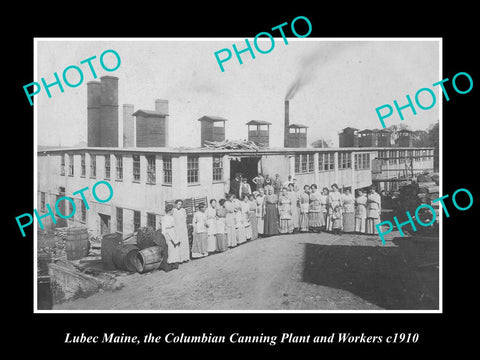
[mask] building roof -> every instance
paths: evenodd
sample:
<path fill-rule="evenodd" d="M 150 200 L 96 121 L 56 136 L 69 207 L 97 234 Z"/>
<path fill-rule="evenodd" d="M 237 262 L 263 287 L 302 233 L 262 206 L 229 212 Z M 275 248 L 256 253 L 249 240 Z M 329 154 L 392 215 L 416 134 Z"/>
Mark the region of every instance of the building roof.
<path fill-rule="evenodd" d="M 372 129 L 374 130 L 370 129 L 365 129 L 358 132 L 361 133 L 375 133 L 379 130 Z"/>
<path fill-rule="evenodd" d="M 246 123 L 248 125 L 271 125 L 271 123 L 266 121 L 258 120 L 252 120 Z"/>
<path fill-rule="evenodd" d="M 311 147 L 295 148 L 261 148 L 258 150 L 244 150 L 216 149 L 179 147 L 175 148 L 165 147 L 134 147 L 130 148 L 114 147 L 68 147 L 45 149 L 37 149 L 37 155 L 45 155 L 59 153 L 81 153 L 86 152 L 99 154 L 110 153 L 139 154 L 176 154 L 180 155 L 197 154 L 230 154 L 251 156 L 252 155 L 258 156 L 264 154 L 276 154 L 314 152 L 349 151 L 358 152 L 363 152 L 387 150 L 395 150 L 434 149 L 434 147 L 353 147 L 331 148 L 315 148 Z"/>
<path fill-rule="evenodd" d="M 167 113 L 159 112 L 151 110 L 142 110 L 140 109 L 138 110 L 131 115 L 135 116 L 139 116 L 138 115 L 146 117 L 161 117 L 169 115 Z"/>
<path fill-rule="evenodd" d="M 388 129 L 385 128 L 385 129 L 378 130 L 378 132 L 388 133 L 392 133 L 392 131 Z"/>
<path fill-rule="evenodd" d="M 352 131 L 358 131 L 358 129 L 356 128 L 351 127 L 347 127 L 342 130 L 343 132 Z"/>
<path fill-rule="evenodd" d="M 307 128 L 309 127 L 301 124 L 291 124 L 290 123 L 289 128 Z"/>
<path fill-rule="evenodd" d="M 207 121 L 211 122 L 224 121 L 229 121 L 225 118 L 217 116 L 205 115 L 204 116 L 198 119 L 198 121 Z"/>
<path fill-rule="evenodd" d="M 400 129 L 402 130 L 398 130 L 398 132 L 405 132 L 412 133 L 413 131 L 406 129 Z"/>

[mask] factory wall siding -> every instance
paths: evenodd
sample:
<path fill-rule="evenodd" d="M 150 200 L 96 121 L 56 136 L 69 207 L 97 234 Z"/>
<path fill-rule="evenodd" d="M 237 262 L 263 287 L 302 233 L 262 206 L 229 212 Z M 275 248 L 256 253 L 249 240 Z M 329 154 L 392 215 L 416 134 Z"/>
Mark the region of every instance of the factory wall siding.
<path fill-rule="evenodd" d="M 287 180 L 287 177 L 290 172 L 290 163 L 289 156 L 281 154 L 282 155 L 262 155 L 261 160 L 261 167 L 263 175 L 267 174 L 274 178 L 277 173 L 280 175 L 283 181 Z"/>

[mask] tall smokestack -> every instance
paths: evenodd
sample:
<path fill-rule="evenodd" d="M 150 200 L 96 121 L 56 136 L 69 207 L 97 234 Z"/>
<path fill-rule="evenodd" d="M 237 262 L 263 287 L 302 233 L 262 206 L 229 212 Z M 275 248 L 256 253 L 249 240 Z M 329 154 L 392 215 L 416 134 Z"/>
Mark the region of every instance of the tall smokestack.
<path fill-rule="evenodd" d="M 100 146 L 100 81 L 88 81 L 87 84 L 87 147 L 96 147 Z"/>
<path fill-rule="evenodd" d="M 284 147 L 289 147 L 289 100 L 285 100 L 285 109 L 284 128 Z"/>
<path fill-rule="evenodd" d="M 133 117 L 134 109 L 134 105 L 130 104 L 123 104 L 123 147 L 135 147 L 134 126 L 134 115 Z"/>
<path fill-rule="evenodd" d="M 101 76 L 100 97 L 100 119 L 101 147 L 118 147 L 118 136 L 119 132 L 118 119 L 118 77 L 110 76 Z"/>

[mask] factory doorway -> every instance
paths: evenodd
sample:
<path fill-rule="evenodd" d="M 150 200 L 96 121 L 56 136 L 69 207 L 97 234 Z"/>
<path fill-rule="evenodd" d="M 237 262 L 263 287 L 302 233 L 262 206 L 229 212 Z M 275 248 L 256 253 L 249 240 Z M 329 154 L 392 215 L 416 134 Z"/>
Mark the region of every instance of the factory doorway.
<path fill-rule="evenodd" d="M 102 236 L 111 232 L 110 230 L 111 218 L 109 215 L 107 215 L 99 213 L 100 223 L 100 235 Z"/>
<path fill-rule="evenodd" d="M 256 188 L 256 187 L 252 180 L 254 178 L 258 175 L 258 168 L 260 157 L 237 157 L 235 158 L 231 158 L 230 163 L 230 179 L 234 181 L 236 174 L 241 174 L 243 178 L 247 178 L 253 192 Z"/>

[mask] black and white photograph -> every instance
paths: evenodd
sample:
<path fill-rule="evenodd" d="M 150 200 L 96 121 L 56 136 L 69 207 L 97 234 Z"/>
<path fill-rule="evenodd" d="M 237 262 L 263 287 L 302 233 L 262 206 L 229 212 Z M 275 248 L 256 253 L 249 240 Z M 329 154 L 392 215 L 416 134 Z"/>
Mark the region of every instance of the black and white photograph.
<path fill-rule="evenodd" d="M 35 290 L 34 313 L 146 312 L 225 313 L 229 312 L 302 313 L 329 313 L 442 312 L 442 201 L 442 100 L 449 95 L 468 93 L 469 73 L 447 74 L 453 84 L 442 82 L 442 37 L 411 38 L 325 38 L 305 36 L 308 27 L 299 18 L 297 34 L 237 38 L 34 38 L 34 81 L 25 90 L 25 107 L 34 102 L 35 133 L 34 156 L 34 213 L 16 219 L 21 233 L 30 226 L 34 234 Z M 455 194 L 459 207 L 467 208 L 469 192 Z"/>

